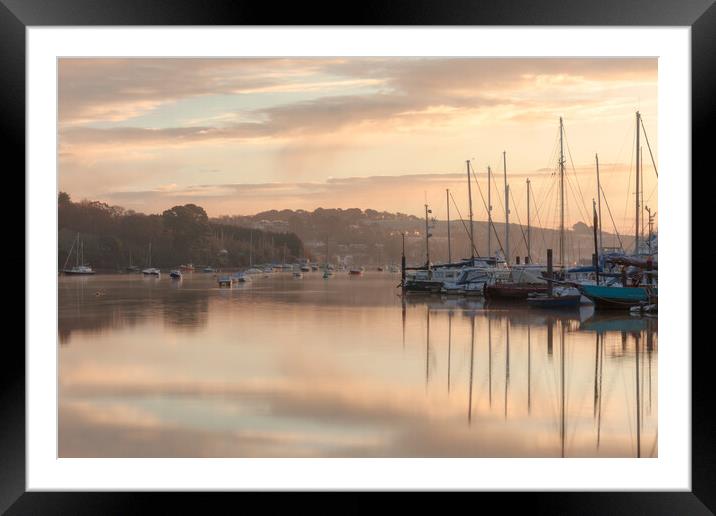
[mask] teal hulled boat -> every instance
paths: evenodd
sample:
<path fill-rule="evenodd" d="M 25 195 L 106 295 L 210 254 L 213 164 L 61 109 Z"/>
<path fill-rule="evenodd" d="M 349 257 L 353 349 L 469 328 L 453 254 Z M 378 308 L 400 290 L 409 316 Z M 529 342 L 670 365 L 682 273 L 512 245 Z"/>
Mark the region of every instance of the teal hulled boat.
<path fill-rule="evenodd" d="M 612 286 L 588 285 L 577 285 L 580 292 L 594 303 L 596 308 L 620 309 L 627 309 L 645 303 L 653 303 L 657 297 L 657 286 L 620 287 Z"/>

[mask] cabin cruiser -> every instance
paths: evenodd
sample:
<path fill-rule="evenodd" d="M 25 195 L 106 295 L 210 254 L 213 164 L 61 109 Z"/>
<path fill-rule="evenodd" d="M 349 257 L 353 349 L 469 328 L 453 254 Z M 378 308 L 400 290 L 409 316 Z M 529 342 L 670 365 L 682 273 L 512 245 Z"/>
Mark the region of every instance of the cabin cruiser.
<path fill-rule="evenodd" d="M 491 276 L 488 269 L 480 267 L 468 267 L 463 269 L 458 269 L 458 273 L 457 277 L 444 280 L 441 291 L 443 293 L 450 294 L 483 295 L 484 284 L 490 280 Z"/>
<path fill-rule="evenodd" d="M 150 268 L 143 269 L 142 272 L 145 276 L 154 276 L 159 277 L 160 275 L 160 270 L 157 268 L 150 267 Z"/>

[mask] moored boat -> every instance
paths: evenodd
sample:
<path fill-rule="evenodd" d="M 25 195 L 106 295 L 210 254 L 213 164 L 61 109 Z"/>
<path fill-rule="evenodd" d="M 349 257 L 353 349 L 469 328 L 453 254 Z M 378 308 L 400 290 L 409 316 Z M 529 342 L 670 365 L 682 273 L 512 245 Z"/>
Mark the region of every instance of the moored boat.
<path fill-rule="evenodd" d="M 250 282 L 251 278 L 249 274 L 245 272 L 238 272 L 233 275 L 232 280 L 239 283 L 243 283 Z"/>
<path fill-rule="evenodd" d="M 84 263 L 83 244 L 80 239 L 80 235 L 78 232 L 76 240 L 73 243 L 69 252 L 64 266 L 62 272 L 67 275 L 94 275 L 95 271 L 88 265 Z M 76 251 L 76 266 L 67 269 L 67 263 L 72 254 L 75 245 L 77 246 Z"/>
<path fill-rule="evenodd" d="M 179 280 L 182 279 L 182 274 L 180 270 L 171 270 L 169 274 L 170 278 Z"/>
<path fill-rule="evenodd" d="M 152 256 L 151 251 L 152 253 L 152 246 L 151 241 L 148 248 L 147 263 L 147 268 L 143 269 L 142 272 L 145 276 L 151 276 L 160 277 L 160 270 L 157 268 L 151 267 Z"/>
<path fill-rule="evenodd" d="M 657 286 L 648 285 L 631 287 L 594 285 L 582 284 L 576 286 L 582 294 L 593 302 L 596 308 L 601 309 L 620 309 L 627 310 L 635 306 L 639 306 L 643 304 L 654 304 L 658 296 Z"/>

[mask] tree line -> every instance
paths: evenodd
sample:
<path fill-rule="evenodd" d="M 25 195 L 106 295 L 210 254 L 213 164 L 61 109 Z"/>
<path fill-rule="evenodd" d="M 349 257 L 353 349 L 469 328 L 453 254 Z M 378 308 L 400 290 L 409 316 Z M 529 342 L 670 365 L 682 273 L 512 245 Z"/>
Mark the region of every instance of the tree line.
<path fill-rule="evenodd" d="M 210 220 L 202 207 L 192 204 L 174 206 L 159 214 L 146 214 L 96 201 L 84 200 L 74 203 L 67 192 L 60 192 L 58 198 L 58 267 L 63 267 L 78 233 L 83 244 L 84 262 L 98 269 L 121 270 L 130 265 L 141 267 L 175 267 L 181 264 L 210 265 L 216 267 L 244 267 L 251 264 L 287 261 L 294 261 L 304 256 L 303 242 L 293 232 L 275 233 L 263 230 L 238 227 Z M 74 265 L 74 254 L 67 266 Z M 151 264 L 149 253 L 151 243 Z"/>

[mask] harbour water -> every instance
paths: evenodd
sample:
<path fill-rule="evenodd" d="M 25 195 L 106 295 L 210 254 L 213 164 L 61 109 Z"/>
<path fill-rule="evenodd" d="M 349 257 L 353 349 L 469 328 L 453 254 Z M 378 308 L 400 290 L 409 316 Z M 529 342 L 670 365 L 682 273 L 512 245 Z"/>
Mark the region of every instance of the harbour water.
<path fill-rule="evenodd" d="M 573 311 L 551 312 L 519 307 L 486 307 L 482 300 L 418 295 L 400 296 L 399 275 L 372 271 L 356 277 L 342 271 L 325 280 L 320 272 L 305 273 L 302 280 L 282 272 L 228 288 L 219 288 L 213 275 L 194 272 L 179 281 L 128 274 L 59 278 L 59 457 L 657 457 L 658 348 L 656 319 L 635 317 L 625 313 L 595 313 L 588 305 Z"/>

